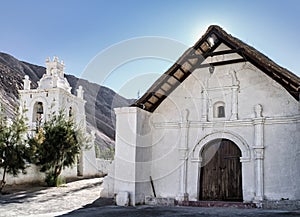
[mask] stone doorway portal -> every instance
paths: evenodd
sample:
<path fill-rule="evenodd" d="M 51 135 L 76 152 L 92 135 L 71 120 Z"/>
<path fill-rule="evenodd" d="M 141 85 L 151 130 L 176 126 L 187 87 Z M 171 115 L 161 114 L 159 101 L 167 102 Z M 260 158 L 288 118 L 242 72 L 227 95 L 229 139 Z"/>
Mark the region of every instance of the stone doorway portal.
<path fill-rule="evenodd" d="M 200 200 L 233 201 L 243 201 L 242 192 L 242 169 L 240 161 L 241 153 L 240 149 L 232 141 L 225 139 L 221 139 L 219 140 L 215 140 L 207 144 L 204 149 L 202 153 L 202 163 L 200 179 L 200 187 L 199 198 Z"/>

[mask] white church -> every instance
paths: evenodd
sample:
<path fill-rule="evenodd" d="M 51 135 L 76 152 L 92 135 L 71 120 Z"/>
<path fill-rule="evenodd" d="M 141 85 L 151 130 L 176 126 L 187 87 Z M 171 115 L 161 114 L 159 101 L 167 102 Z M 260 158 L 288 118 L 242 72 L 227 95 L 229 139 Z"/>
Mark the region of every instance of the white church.
<path fill-rule="evenodd" d="M 42 77 L 38 83 L 38 87 L 35 89 L 31 89 L 31 82 L 28 76 L 25 76 L 23 90 L 19 90 L 20 98 L 20 107 L 26 109 L 25 114 L 28 120 L 29 130 L 34 133 L 42 124 L 54 114 L 58 114 L 59 111 L 64 111 L 67 118 L 73 118 L 78 126 L 86 133 L 86 125 L 85 108 L 84 91 L 81 85 L 77 90 L 77 95 L 73 95 L 71 92 L 71 87 L 64 75 L 64 62 L 59 60 L 56 56 L 52 59 L 54 60 L 46 59 L 46 72 Z M 94 176 L 99 174 L 96 157 L 94 143 L 94 136 L 92 132 L 91 139 L 91 144 L 85 144 L 89 147 L 82 150 L 77 163 L 74 167 L 63 170 L 62 176 L 66 177 L 89 176 Z M 27 174 L 21 174 L 17 177 L 8 177 L 7 184 L 18 183 L 43 181 L 43 176 L 33 164 L 31 167 L 27 169 Z"/>
<path fill-rule="evenodd" d="M 146 198 L 167 198 L 177 201 L 236 201 L 256 203 L 285 200 L 300 202 L 300 106 L 299 102 L 300 88 L 300 78 L 288 70 L 280 66 L 252 47 L 227 33 L 219 26 L 210 26 L 205 34 L 189 49 L 151 86 L 147 92 L 130 107 L 116 108 L 116 143 L 114 167 L 110 174 L 110 182 L 105 184 L 108 193 L 115 194 L 120 205 L 128 199 L 131 205 L 145 203 Z"/>

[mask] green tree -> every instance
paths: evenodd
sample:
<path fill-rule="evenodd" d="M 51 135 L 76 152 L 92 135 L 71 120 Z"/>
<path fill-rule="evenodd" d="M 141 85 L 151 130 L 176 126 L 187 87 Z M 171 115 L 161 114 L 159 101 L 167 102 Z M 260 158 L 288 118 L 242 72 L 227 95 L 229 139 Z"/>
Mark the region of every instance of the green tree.
<path fill-rule="evenodd" d="M 2 180 L 0 182 L 0 194 L 6 183 L 6 174 L 11 174 L 16 177 L 20 172 L 26 173 L 27 161 L 29 162 L 31 153 L 31 149 L 29 147 L 27 143 L 26 134 L 27 130 L 26 119 L 25 117 L 19 110 L 12 120 L 9 119 L 2 114 L 2 110 L 1 108 L 0 121 L 0 166 L 3 170 Z"/>
<path fill-rule="evenodd" d="M 81 131 L 75 124 L 72 118 L 67 118 L 62 111 L 57 114 L 53 114 L 48 121 L 46 121 L 43 125 L 38 131 L 36 135 L 30 140 L 30 144 L 34 153 L 34 161 L 36 165 L 40 166 L 40 171 L 46 173 L 46 183 L 50 186 L 58 186 L 59 176 L 63 169 L 71 166 L 76 163 L 77 157 L 80 154 L 81 148 L 85 140 Z"/>

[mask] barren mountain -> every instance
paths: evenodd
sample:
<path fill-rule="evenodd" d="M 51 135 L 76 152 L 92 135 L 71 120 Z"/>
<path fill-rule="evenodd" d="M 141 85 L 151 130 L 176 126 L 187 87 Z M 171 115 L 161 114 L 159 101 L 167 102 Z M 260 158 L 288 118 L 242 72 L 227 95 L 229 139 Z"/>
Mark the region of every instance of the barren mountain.
<path fill-rule="evenodd" d="M 72 94 L 77 89 L 79 85 L 83 86 L 84 92 L 84 98 L 86 102 L 85 108 L 88 131 L 94 130 L 96 133 L 96 142 L 101 150 L 109 149 L 114 146 L 115 124 L 115 115 L 112 108 L 126 106 L 132 103 L 134 100 L 129 100 L 119 95 L 110 89 L 74 76 L 66 74 L 66 77 L 72 87 Z M 45 67 L 35 65 L 18 60 L 10 55 L 0 52 L 0 102 L 7 111 L 8 115 L 12 115 L 14 107 L 18 102 L 18 90 L 23 88 L 23 80 L 25 75 L 28 75 L 31 81 L 31 88 L 37 88 L 37 82 L 45 72 Z"/>

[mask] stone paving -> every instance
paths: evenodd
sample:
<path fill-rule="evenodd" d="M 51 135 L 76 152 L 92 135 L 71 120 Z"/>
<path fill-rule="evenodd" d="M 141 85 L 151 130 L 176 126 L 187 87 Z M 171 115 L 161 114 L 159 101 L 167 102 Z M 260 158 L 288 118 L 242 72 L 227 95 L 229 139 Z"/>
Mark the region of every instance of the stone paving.
<path fill-rule="evenodd" d="M 26 186 L 17 186 L 4 188 L 4 193 L 6 190 L 10 194 L 0 195 L 0 217 L 7 216 L 54 216 L 81 208 L 87 204 L 92 203 L 100 197 L 100 186 L 102 182 L 102 178 L 95 178 L 93 179 L 85 179 L 71 182 L 62 187 L 54 188 Z"/>
<path fill-rule="evenodd" d="M 293 211 L 283 210 L 244 209 L 232 208 L 211 208 L 189 207 L 157 207 L 144 205 L 135 207 L 118 207 L 113 205 L 112 199 L 99 198 L 101 188 L 102 178 L 95 178 L 76 181 L 67 184 L 63 187 L 55 188 L 24 186 L 18 186 L 6 189 L 10 194 L 4 195 L 0 195 L 0 217 L 9 216 L 44 217 L 60 216 L 64 217 L 73 216 L 83 217 L 88 216 L 115 217 L 177 217 L 181 216 L 186 217 L 198 216 L 205 217 L 215 216 L 226 217 L 248 217 L 252 216 L 259 217 L 277 217 L 300 216 L 300 210 Z"/>
<path fill-rule="evenodd" d="M 80 209 L 61 216 L 64 217 L 74 216 L 77 217 L 96 216 L 107 217 L 199 217 L 254 217 L 281 217 L 296 216 L 300 216 L 300 212 L 294 211 L 273 210 L 251 209 L 225 208 L 211 208 L 189 207 L 158 207 L 148 206 L 142 205 L 144 206 L 130 207 L 118 207 L 114 206 L 96 207 Z"/>

